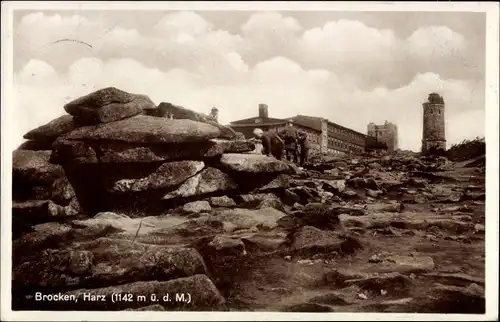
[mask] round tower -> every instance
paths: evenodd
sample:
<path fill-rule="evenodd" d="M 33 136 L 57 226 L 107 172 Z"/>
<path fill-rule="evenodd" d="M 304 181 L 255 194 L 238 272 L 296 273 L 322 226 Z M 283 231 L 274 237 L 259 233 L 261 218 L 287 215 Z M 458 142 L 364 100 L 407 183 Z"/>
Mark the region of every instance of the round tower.
<path fill-rule="evenodd" d="M 423 104 L 423 125 L 422 148 L 422 152 L 429 152 L 434 149 L 441 150 L 446 150 L 445 127 L 445 104 L 442 96 L 436 93 L 431 93 L 428 97 L 428 101 Z"/>

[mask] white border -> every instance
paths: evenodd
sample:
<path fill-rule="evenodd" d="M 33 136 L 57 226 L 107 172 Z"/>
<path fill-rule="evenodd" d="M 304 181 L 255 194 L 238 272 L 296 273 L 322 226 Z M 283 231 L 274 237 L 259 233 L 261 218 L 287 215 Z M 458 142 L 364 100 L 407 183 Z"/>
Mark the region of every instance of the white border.
<path fill-rule="evenodd" d="M 98 1 L 94 2 L 74 1 L 55 2 L 49 1 L 27 1 L 23 2 L 3 1 L 1 5 L 2 58 L 1 79 L 2 90 L 1 101 L 1 127 L 2 131 L 1 142 L 2 213 L 1 220 L 2 261 L 1 270 L 1 321 L 49 321 L 64 320 L 68 321 L 91 320 L 111 321 L 130 320 L 146 320 L 157 321 L 169 319 L 180 321 L 193 320 L 238 320 L 242 321 L 261 320 L 283 320 L 287 321 L 310 320 L 350 320 L 354 321 L 369 320 L 443 320 L 447 321 L 498 320 L 498 222 L 498 185 L 499 171 L 498 167 L 499 103 L 499 4 L 495 2 L 357 2 L 285 2 L 231 2 L 227 1 L 197 2 L 168 1 L 162 2 L 110 2 Z M 13 10 L 26 10 L 210 10 L 241 10 L 264 11 L 271 10 L 290 11 L 294 10 L 307 11 L 440 11 L 483 12 L 487 13 L 486 56 L 486 128 L 487 155 L 486 186 L 487 191 L 485 224 L 486 228 L 486 315 L 434 314 L 344 313 L 301 313 L 241 312 L 73 312 L 15 312 L 10 309 L 11 295 L 10 289 L 11 273 L 11 193 L 11 150 L 8 135 L 10 129 L 15 126 L 11 106 L 13 90 L 13 32 Z"/>

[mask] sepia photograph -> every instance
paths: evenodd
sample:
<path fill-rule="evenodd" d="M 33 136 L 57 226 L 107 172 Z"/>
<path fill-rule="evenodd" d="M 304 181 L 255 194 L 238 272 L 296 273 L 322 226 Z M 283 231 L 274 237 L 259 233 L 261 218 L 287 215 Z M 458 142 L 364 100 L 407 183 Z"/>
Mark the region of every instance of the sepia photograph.
<path fill-rule="evenodd" d="M 498 3 L 318 2 L 96 2 L 4 1 L 2 5 L 2 320 L 82 320 L 227 319 L 240 320 L 301 319 L 302 314 L 316 320 L 427 318 L 459 320 L 498 320 L 498 48 L 499 44 Z"/>

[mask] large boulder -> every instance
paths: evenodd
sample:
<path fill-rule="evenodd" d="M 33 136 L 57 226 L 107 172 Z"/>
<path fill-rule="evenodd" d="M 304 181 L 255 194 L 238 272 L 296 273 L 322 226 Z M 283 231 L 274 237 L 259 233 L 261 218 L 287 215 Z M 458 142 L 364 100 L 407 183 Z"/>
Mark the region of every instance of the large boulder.
<path fill-rule="evenodd" d="M 336 252 L 340 254 L 352 254 L 357 250 L 363 248 L 359 241 L 352 237 L 345 236 L 337 232 L 321 230 L 311 226 L 304 226 L 297 231 L 293 236 L 292 245 L 292 250 L 297 253 L 303 255 L 309 255 L 317 253 L 327 253 Z"/>
<path fill-rule="evenodd" d="M 50 183 L 64 175 L 64 171 L 62 167 L 58 165 L 49 162 L 51 154 L 51 151 L 17 150 L 13 152 L 13 161 L 12 165 L 13 171 L 13 183 Z"/>
<path fill-rule="evenodd" d="M 26 133 L 23 137 L 25 139 L 43 142 L 50 143 L 54 141 L 59 137 L 75 129 L 76 126 L 72 115 L 63 115 L 45 124 Z"/>
<path fill-rule="evenodd" d="M 168 162 L 163 164 L 153 173 L 146 177 L 135 179 L 123 179 L 116 181 L 111 189 L 114 192 L 135 192 L 174 187 L 182 183 L 202 170 L 205 165 L 202 161 L 180 161 L 176 162 Z"/>
<path fill-rule="evenodd" d="M 12 172 L 13 188 L 13 200 L 23 201 L 30 200 L 37 200 L 52 199 L 57 202 L 67 203 L 74 195 L 74 191 L 66 178 L 64 169 L 60 166 L 49 162 L 50 161 L 51 151 L 17 150 L 13 152 L 13 168 Z"/>
<path fill-rule="evenodd" d="M 156 107 L 144 108 L 144 114 L 159 117 L 165 117 L 171 115 L 175 119 L 187 119 L 195 121 L 200 122 L 206 123 L 216 127 L 220 130 L 220 137 L 227 139 L 236 139 L 236 132 L 230 128 L 226 126 L 220 124 L 211 119 L 210 117 L 201 113 L 196 112 L 186 108 L 166 102 L 162 102 Z"/>
<path fill-rule="evenodd" d="M 64 107 L 65 111 L 74 117 L 77 122 L 84 124 L 91 124 L 104 123 L 116 121 L 131 117 L 142 113 L 143 108 L 150 108 L 156 106 L 146 95 L 141 95 L 131 94 L 112 87 L 107 87 L 84 96 L 67 103 Z"/>
<path fill-rule="evenodd" d="M 84 287 L 99 287 L 143 280 L 169 279 L 190 276 L 197 274 L 206 274 L 205 264 L 200 254 L 194 249 L 132 243 L 126 240 L 111 239 L 102 237 L 92 241 L 72 244 L 66 249 L 46 249 L 14 269 L 13 285 L 20 287 L 31 287 L 48 290 L 55 290 L 74 289 Z"/>
<path fill-rule="evenodd" d="M 284 162 L 278 160 L 274 158 L 263 155 L 246 154 L 226 153 L 228 154 L 223 154 L 220 161 L 222 165 L 235 172 L 240 172 L 253 174 L 264 173 L 288 173 L 291 171 L 289 165 Z"/>
<path fill-rule="evenodd" d="M 189 120 L 174 120 L 142 115 L 139 115 L 115 122 L 102 124 L 95 126 L 89 126 L 78 128 L 64 136 L 67 140 L 106 140 L 130 143 L 147 144 L 176 143 L 202 142 L 219 136 L 220 132 L 216 127 L 208 124 Z"/>
<path fill-rule="evenodd" d="M 177 189 L 166 194 L 162 199 L 169 199 L 182 197 L 183 198 L 195 196 L 200 196 L 215 192 L 221 192 L 232 191 L 238 187 L 231 177 L 217 168 L 208 167 L 194 176 L 189 178 L 180 186 Z"/>

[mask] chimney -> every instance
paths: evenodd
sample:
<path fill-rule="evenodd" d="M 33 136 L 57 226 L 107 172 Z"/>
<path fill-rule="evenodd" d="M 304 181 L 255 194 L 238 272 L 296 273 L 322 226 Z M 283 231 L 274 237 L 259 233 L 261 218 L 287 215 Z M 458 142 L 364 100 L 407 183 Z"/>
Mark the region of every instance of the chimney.
<path fill-rule="evenodd" d="M 259 104 L 259 117 L 262 118 L 268 118 L 268 106 L 265 104 Z"/>

